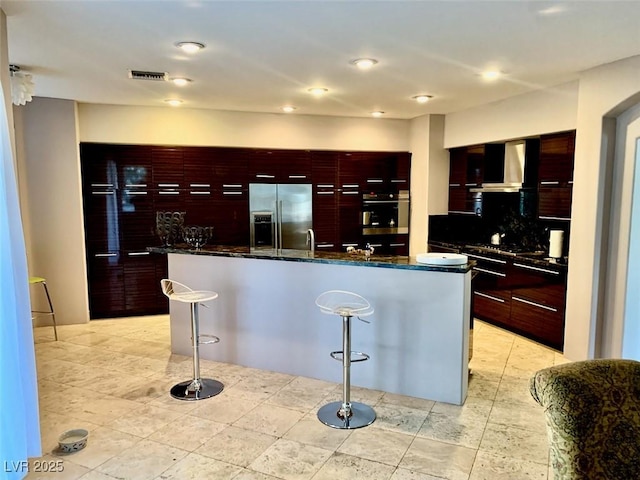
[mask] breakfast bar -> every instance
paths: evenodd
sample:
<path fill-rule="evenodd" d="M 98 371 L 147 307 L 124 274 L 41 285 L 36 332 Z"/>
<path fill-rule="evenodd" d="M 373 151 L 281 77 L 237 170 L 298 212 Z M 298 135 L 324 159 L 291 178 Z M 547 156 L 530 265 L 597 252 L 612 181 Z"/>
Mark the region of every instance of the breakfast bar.
<path fill-rule="evenodd" d="M 453 266 L 435 266 L 418 263 L 415 257 L 389 256 L 286 250 L 255 249 L 243 247 L 206 247 L 199 249 L 177 247 L 149 247 L 153 253 L 167 254 L 169 278 L 197 290 L 212 290 L 219 293 L 219 297 L 200 310 L 200 332 L 220 336 L 220 343 L 200 348 L 200 358 L 336 382 L 341 382 L 341 365 L 330 358 L 329 352 L 340 349 L 341 320 L 333 316 L 322 314 L 314 303 L 319 294 L 328 290 L 343 290 L 355 292 L 367 298 L 376 311 L 366 319 L 370 324 L 353 320 L 352 325 L 352 350 L 370 354 L 370 360 L 356 365 L 352 370 L 352 385 L 454 404 L 463 404 L 467 395 L 471 268 L 469 264 Z M 172 352 L 190 356 L 192 352 L 189 309 L 187 305 L 171 301 L 170 310 Z"/>

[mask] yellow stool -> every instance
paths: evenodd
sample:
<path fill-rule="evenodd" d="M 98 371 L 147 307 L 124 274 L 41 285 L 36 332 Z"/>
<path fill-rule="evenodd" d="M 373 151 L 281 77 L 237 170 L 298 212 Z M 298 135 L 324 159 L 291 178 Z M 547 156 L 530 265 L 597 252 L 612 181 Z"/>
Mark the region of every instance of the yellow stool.
<path fill-rule="evenodd" d="M 49 307 L 49 311 L 38 311 L 32 310 L 32 319 L 38 316 L 49 315 L 52 317 L 55 338 L 56 342 L 58 340 L 57 329 L 54 310 L 50 296 L 48 290 L 45 278 L 39 277 L 29 277 L 29 281 L 30 285 L 39 284 L 43 285 L 46 296 L 48 301 Z"/>

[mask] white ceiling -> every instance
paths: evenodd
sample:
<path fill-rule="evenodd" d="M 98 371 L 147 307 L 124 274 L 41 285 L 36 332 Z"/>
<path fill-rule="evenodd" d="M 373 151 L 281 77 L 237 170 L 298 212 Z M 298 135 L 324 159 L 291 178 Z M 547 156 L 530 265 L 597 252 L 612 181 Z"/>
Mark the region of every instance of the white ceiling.
<path fill-rule="evenodd" d="M 362 117 L 377 109 L 385 111 L 385 118 L 411 118 L 430 113 L 450 113 L 533 90 L 572 81 L 585 69 L 640 54 L 640 1 L 579 1 L 575 2 L 487 1 L 201 1 L 0 0 L 0 7 L 7 13 L 9 61 L 32 74 L 37 96 L 71 99 L 81 102 L 126 105 L 166 106 L 166 98 L 182 98 L 184 107 L 274 113 L 285 103 L 298 107 L 292 115 L 307 114 Z M 194 81 L 182 89 L 167 82 L 132 81 L 127 75 L 129 69 L 169 72 L 170 76 L 186 76 Z M 202 41 L 207 47 L 195 55 L 185 55 L 173 43 L 186 40 Z M 375 57 L 380 63 L 364 73 L 348 63 L 358 57 Z M 489 68 L 504 71 L 503 79 L 489 83 L 477 74 Z M 314 85 L 330 89 L 326 96 L 318 100 L 306 91 Z M 410 98 L 423 93 L 433 95 L 433 100 L 422 106 Z"/>

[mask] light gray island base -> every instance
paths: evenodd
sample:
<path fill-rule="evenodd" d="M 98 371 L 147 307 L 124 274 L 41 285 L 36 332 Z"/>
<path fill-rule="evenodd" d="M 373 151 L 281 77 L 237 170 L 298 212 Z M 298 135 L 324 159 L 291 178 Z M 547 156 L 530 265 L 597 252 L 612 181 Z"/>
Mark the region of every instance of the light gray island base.
<path fill-rule="evenodd" d="M 329 352 L 341 349 L 342 321 L 340 317 L 321 313 L 315 303 L 316 296 L 327 290 L 349 290 L 366 297 L 375 309 L 370 325 L 354 319 L 352 323 L 352 350 L 370 354 L 369 361 L 354 364 L 351 371 L 352 385 L 454 404 L 463 404 L 467 395 L 470 303 L 470 272 L 399 268 L 381 268 L 340 263 L 281 261 L 267 259 L 212 255 L 193 255 L 186 253 L 168 253 L 169 277 L 196 290 L 212 290 L 219 293 L 219 298 L 200 310 L 200 331 L 221 337 L 220 343 L 200 347 L 201 358 L 341 383 L 342 364 L 330 358 Z M 170 310 L 172 352 L 188 356 L 192 355 L 189 306 L 171 301 Z"/>

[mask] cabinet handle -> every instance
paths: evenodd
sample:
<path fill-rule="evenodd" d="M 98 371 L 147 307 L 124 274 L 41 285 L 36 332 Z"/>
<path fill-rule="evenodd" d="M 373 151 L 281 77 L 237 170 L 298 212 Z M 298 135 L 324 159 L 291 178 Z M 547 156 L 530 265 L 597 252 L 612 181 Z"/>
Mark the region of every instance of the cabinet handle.
<path fill-rule="evenodd" d="M 289 175 L 288 178 L 291 179 L 305 179 L 308 177 L 305 175 Z"/>
<path fill-rule="evenodd" d="M 404 243 L 390 243 L 390 247 L 403 247 L 407 245 Z"/>
<path fill-rule="evenodd" d="M 485 269 L 478 267 L 473 267 L 473 270 L 479 271 L 485 273 L 496 276 L 502 277 L 506 277 L 506 274 L 504 273 L 497 272 L 486 269 Z"/>
<path fill-rule="evenodd" d="M 110 183 L 93 183 L 92 182 L 91 187 L 93 187 L 110 188 L 114 187 L 114 185 Z"/>
<path fill-rule="evenodd" d="M 242 188 L 242 184 L 223 184 L 222 187 L 225 188 Z"/>
<path fill-rule="evenodd" d="M 408 181 L 405 179 L 393 179 L 392 178 L 391 183 L 405 183 Z"/>
<path fill-rule="evenodd" d="M 158 186 L 160 188 L 178 188 L 179 186 L 179 184 L 167 183 L 159 183 Z"/>
<path fill-rule="evenodd" d="M 368 244 L 372 247 L 377 247 L 375 248 L 380 247 L 381 249 L 382 245 L 381 243 L 378 243 L 374 244 Z"/>
<path fill-rule="evenodd" d="M 159 194 L 162 195 L 179 195 L 180 192 L 176 191 L 159 191 Z"/>
<path fill-rule="evenodd" d="M 357 188 L 360 186 L 357 184 L 344 184 L 343 183 L 342 188 Z"/>
<path fill-rule="evenodd" d="M 357 195 L 360 193 L 357 191 L 343 191 L 342 194 L 345 195 Z"/>
<path fill-rule="evenodd" d="M 275 175 L 265 174 L 256 174 L 256 178 L 260 178 L 271 179 L 275 178 Z"/>
<path fill-rule="evenodd" d="M 150 255 L 150 252 L 130 252 L 129 251 L 128 256 L 143 256 Z"/>
<path fill-rule="evenodd" d="M 202 184 L 196 183 L 192 183 L 191 182 L 190 187 L 195 188 L 210 188 L 210 184 Z"/>
<path fill-rule="evenodd" d="M 146 195 L 149 193 L 145 191 L 126 191 L 125 193 L 128 195 Z"/>
<path fill-rule="evenodd" d="M 146 188 L 147 186 L 147 184 L 125 184 L 125 187 L 132 188 Z"/>
<path fill-rule="evenodd" d="M 353 246 L 351 247 L 356 247 L 359 245 L 356 243 L 345 243 L 341 244 L 342 247 L 346 247 Z"/>
<path fill-rule="evenodd" d="M 367 179 L 367 183 L 373 183 L 378 184 L 383 183 L 383 179 Z"/>
<path fill-rule="evenodd" d="M 452 213 L 459 214 L 472 215 L 476 215 L 476 213 L 475 212 L 465 211 L 452 211 L 450 210 L 447 212 Z"/>
<path fill-rule="evenodd" d="M 573 185 L 574 181 L 573 180 L 569 180 L 567 183 L 571 185 Z"/>
<path fill-rule="evenodd" d="M 449 187 L 459 187 L 462 185 L 459 183 L 451 183 L 450 182 Z"/>
<path fill-rule="evenodd" d="M 512 296 L 512 300 L 516 300 L 516 301 L 530 305 L 550 311 L 554 312 L 558 312 L 559 311 L 555 308 L 544 305 L 538 303 L 523 299 L 519 297 Z"/>
<path fill-rule="evenodd" d="M 210 195 L 211 192 L 209 191 L 190 191 L 190 194 L 193 195 Z"/>
<path fill-rule="evenodd" d="M 504 260 L 502 260 L 486 257 L 484 257 L 476 254 L 468 253 L 464 253 L 465 255 L 482 260 L 500 264 L 504 264 L 508 263 Z"/>
<path fill-rule="evenodd" d="M 334 185 L 332 184 L 317 184 L 316 187 L 319 188 L 334 188 Z"/>
<path fill-rule="evenodd" d="M 477 183 L 465 183 L 465 186 L 477 186 Z"/>
<path fill-rule="evenodd" d="M 116 192 L 112 191 L 92 191 L 92 195 L 112 195 Z"/>
<path fill-rule="evenodd" d="M 115 257 L 119 254 L 115 253 L 98 253 L 93 256 L 97 258 L 110 257 Z"/>
<path fill-rule="evenodd" d="M 540 216 L 537 218 L 545 220 L 554 220 L 569 221 L 572 219 L 569 217 L 565 217 L 547 216 Z"/>
<path fill-rule="evenodd" d="M 334 195 L 334 192 L 332 191 L 317 191 L 316 194 L 319 195 Z"/>
<path fill-rule="evenodd" d="M 505 303 L 505 300 L 500 298 L 496 297 L 476 291 L 475 293 L 474 291 L 474 295 L 480 296 L 488 299 L 502 303 Z"/>
<path fill-rule="evenodd" d="M 540 184 L 543 185 L 559 185 L 560 182 L 558 181 L 541 181 Z"/>
<path fill-rule="evenodd" d="M 223 191 L 223 195 L 242 195 L 243 193 L 244 192 L 230 191 Z"/>
<path fill-rule="evenodd" d="M 561 273 L 560 272 L 552 270 L 522 264 L 516 263 L 514 261 L 513 265 L 516 267 L 532 270 L 538 271 L 555 275 L 559 275 Z"/>
<path fill-rule="evenodd" d="M 330 248 L 334 247 L 334 244 L 318 244 L 317 243 L 316 248 Z"/>

